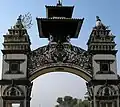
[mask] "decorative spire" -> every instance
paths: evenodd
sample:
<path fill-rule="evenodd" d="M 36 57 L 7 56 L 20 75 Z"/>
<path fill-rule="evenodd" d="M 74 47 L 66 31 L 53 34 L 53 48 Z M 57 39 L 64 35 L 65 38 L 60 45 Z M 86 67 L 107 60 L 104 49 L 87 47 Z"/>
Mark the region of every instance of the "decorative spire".
<path fill-rule="evenodd" d="M 22 15 L 19 15 L 19 16 L 15 25 L 14 28 L 24 28 L 23 24 L 22 23 Z"/>
<path fill-rule="evenodd" d="M 101 26 L 103 25 L 100 18 L 98 17 L 100 16 L 96 16 L 96 27 Z"/>
<path fill-rule="evenodd" d="M 62 0 L 58 0 L 57 6 L 62 6 Z"/>
<path fill-rule="evenodd" d="M 114 36 L 109 28 L 109 26 L 105 26 L 102 22 L 100 18 L 97 16 L 96 17 L 96 25 L 93 29 L 87 44 L 88 46 L 88 50 L 92 51 L 96 50 L 94 51 L 98 51 L 99 54 L 99 51 L 103 51 L 104 54 L 104 51 L 115 51 L 116 53 L 115 46 L 116 45 L 114 41 L 115 36 Z"/>
<path fill-rule="evenodd" d="M 99 17 L 100 16 L 96 16 L 96 24 L 95 28 L 100 29 L 101 29 L 105 30 L 109 28 L 109 26 L 106 26 L 104 25 Z"/>
<path fill-rule="evenodd" d="M 96 21 L 100 21 L 102 20 L 98 17 L 100 16 L 96 16 Z"/>
<path fill-rule="evenodd" d="M 20 22 L 21 22 L 22 18 L 22 14 L 21 16 L 20 14 L 17 20 Z"/>

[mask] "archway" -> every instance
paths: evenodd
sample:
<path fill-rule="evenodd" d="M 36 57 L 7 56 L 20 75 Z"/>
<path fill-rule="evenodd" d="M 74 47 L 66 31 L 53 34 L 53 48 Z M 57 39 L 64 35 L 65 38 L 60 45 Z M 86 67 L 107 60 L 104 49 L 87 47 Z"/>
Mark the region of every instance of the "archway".
<path fill-rule="evenodd" d="M 19 17 L 16 24 L 7 31 L 9 32 L 4 35 L 4 41 L 3 45 L 4 47 L 2 51 L 3 53 L 3 60 L 2 79 L 0 82 L 0 103 L 1 107 L 11 107 L 15 103 L 19 103 L 23 107 L 30 107 L 31 93 L 32 85 L 32 81 L 36 78 L 42 75 L 47 73 L 59 71 L 72 73 L 77 75 L 81 77 L 87 81 L 87 87 L 89 94 L 89 99 L 92 107 L 103 106 L 108 107 L 109 103 L 111 107 L 119 107 L 120 99 L 120 79 L 117 74 L 116 61 L 116 55 L 117 51 L 115 48 L 116 44 L 114 40 L 115 36 L 111 32 L 105 24 L 103 24 L 101 20 L 97 15 L 96 24 L 91 33 L 89 39 L 87 43 L 89 49 L 85 50 L 77 46 L 73 46 L 70 41 L 71 38 L 78 38 L 79 32 L 81 28 L 84 19 L 76 19 L 72 18 L 72 15 L 74 6 L 62 6 L 62 3 L 58 2 L 56 6 L 46 6 L 47 14 L 47 18 L 37 18 L 38 28 L 40 38 L 48 38 L 49 42 L 48 45 L 44 46 L 32 51 L 30 46 L 31 44 L 29 36 L 26 29 L 22 22 L 21 15 Z M 111 86 L 114 90 L 114 94 L 111 94 Z"/>
<path fill-rule="evenodd" d="M 60 71 L 65 72 L 69 72 L 77 75 L 81 77 L 87 81 L 90 81 L 92 78 L 92 63 L 91 56 L 88 52 L 84 50 L 79 47 L 77 47 L 67 43 L 67 44 L 65 43 L 61 44 L 54 43 L 50 44 L 46 45 L 48 46 L 41 47 L 33 51 L 29 54 L 28 65 L 28 72 L 29 80 L 31 81 L 35 79 L 37 77 L 43 74 L 51 72 Z"/>
<path fill-rule="evenodd" d="M 84 50 L 79 47 L 74 46 L 69 43 L 64 43 L 60 44 L 56 43 L 49 43 L 47 46 L 41 47 L 31 52 L 28 57 L 29 58 L 28 63 L 28 76 L 30 81 L 34 81 L 36 78 L 48 73 L 54 73 L 58 72 L 65 73 L 71 73 L 83 79 L 87 82 L 90 82 L 88 81 L 92 80 L 91 57 L 91 56 L 88 52 Z"/>
<path fill-rule="evenodd" d="M 43 75 L 40 76 L 34 80 L 33 81 L 33 86 L 31 96 L 32 97 L 31 102 L 31 106 L 39 106 L 37 107 L 42 106 L 46 107 L 48 106 L 53 107 L 58 104 L 57 103 L 56 101 L 58 97 L 71 96 L 74 98 L 83 99 L 84 99 L 84 96 L 86 92 L 86 88 L 87 90 L 85 83 L 86 81 L 81 78 L 80 77 L 76 75 L 71 73 L 61 72 L 50 72 L 52 73 L 47 73 Z"/>

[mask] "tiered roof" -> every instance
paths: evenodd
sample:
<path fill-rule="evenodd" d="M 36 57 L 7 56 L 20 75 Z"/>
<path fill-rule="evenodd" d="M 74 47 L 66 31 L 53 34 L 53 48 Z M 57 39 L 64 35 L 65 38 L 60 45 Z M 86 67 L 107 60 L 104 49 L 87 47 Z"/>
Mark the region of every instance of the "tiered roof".
<path fill-rule="evenodd" d="M 23 23 L 22 25 L 21 14 L 17 20 L 16 24 L 12 27 L 9 29 L 8 28 L 8 33 L 2 36 L 4 36 L 4 44 L 3 42 L 4 49 L 1 51 L 5 52 L 9 52 L 11 51 L 14 52 L 12 51 L 17 52 L 17 51 L 22 52 L 29 51 L 30 49 L 30 44 L 31 44 L 28 33 L 27 32 L 26 27 L 25 29 Z"/>
<path fill-rule="evenodd" d="M 111 33 L 111 30 L 109 30 L 109 27 L 104 25 L 99 17 L 97 15 L 96 19 L 97 18 L 95 27 L 93 27 L 93 29 L 91 33 L 90 37 L 87 44 L 88 46 L 88 50 L 96 52 L 98 51 L 99 53 L 101 52 L 105 53 L 103 52 L 108 53 L 106 52 L 110 53 L 110 51 L 114 53 L 118 52 L 115 50 L 115 47 L 116 45 L 114 40 L 115 36 Z"/>
<path fill-rule="evenodd" d="M 52 35 L 55 39 L 56 42 L 59 38 L 60 40 L 60 41 L 64 42 L 66 37 L 69 35 L 71 39 L 72 38 L 77 38 L 79 34 L 79 32 L 80 30 L 84 19 L 73 19 L 72 16 L 73 11 L 74 7 L 75 6 L 62 6 L 62 3 L 59 1 L 56 6 L 46 6 L 46 16 L 48 17 L 44 18 L 37 18 L 38 27 L 39 35 L 42 38 L 49 38 L 50 35 Z"/>

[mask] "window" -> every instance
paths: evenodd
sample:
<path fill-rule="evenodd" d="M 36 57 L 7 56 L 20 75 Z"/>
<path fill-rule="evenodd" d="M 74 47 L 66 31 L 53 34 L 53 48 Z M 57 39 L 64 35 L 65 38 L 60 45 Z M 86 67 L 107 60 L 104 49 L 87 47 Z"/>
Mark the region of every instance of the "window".
<path fill-rule="evenodd" d="M 10 62 L 9 67 L 10 72 L 13 73 L 18 73 L 20 70 L 20 64 L 17 62 Z"/>
<path fill-rule="evenodd" d="M 100 65 L 100 71 L 109 71 L 109 63 L 105 62 L 107 63 L 103 62 L 101 62 Z"/>
<path fill-rule="evenodd" d="M 17 71 L 19 68 L 19 64 L 17 63 L 11 63 L 11 70 L 13 71 Z"/>
<path fill-rule="evenodd" d="M 100 65 L 100 71 L 110 71 L 110 64 L 107 62 L 101 62 Z"/>
<path fill-rule="evenodd" d="M 113 60 L 95 60 L 97 64 L 99 64 L 100 69 L 97 71 L 97 74 L 114 74 L 114 73 L 113 70 L 112 72 L 110 68 L 111 64 L 115 61 Z"/>
<path fill-rule="evenodd" d="M 23 60 L 17 59 L 8 59 L 4 60 L 6 61 L 7 64 L 8 62 L 9 68 L 8 67 L 9 70 L 4 73 L 6 74 L 25 74 L 21 71 L 20 67 L 21 68 L 20 64 L 24 62 L 26 60 L 22 59 Z"/>

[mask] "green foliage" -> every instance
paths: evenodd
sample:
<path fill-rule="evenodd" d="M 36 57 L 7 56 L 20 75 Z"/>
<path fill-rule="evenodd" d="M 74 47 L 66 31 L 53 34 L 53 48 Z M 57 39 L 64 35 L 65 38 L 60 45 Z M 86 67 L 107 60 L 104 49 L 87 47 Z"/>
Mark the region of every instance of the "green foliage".
<path fill-rule="evenodd" d="M 76 106 L 77 107 L 89 107 L 89 103 L 88 100 L 83 100 L 82 102 L 81 98 L 79 101 L 78 99 L 78 102 Z"/>
<path fill-rule="evenodd" d="M 57 101 L 58 103 L 59 104 L 55 106 L 58 107 L 89 107 L 89 103 L 88 100 L 83 100 L 83 101 L 80 99 L 73 98 L 70 96 L 65 96 L 64 98 L 58 97 Z"/>

